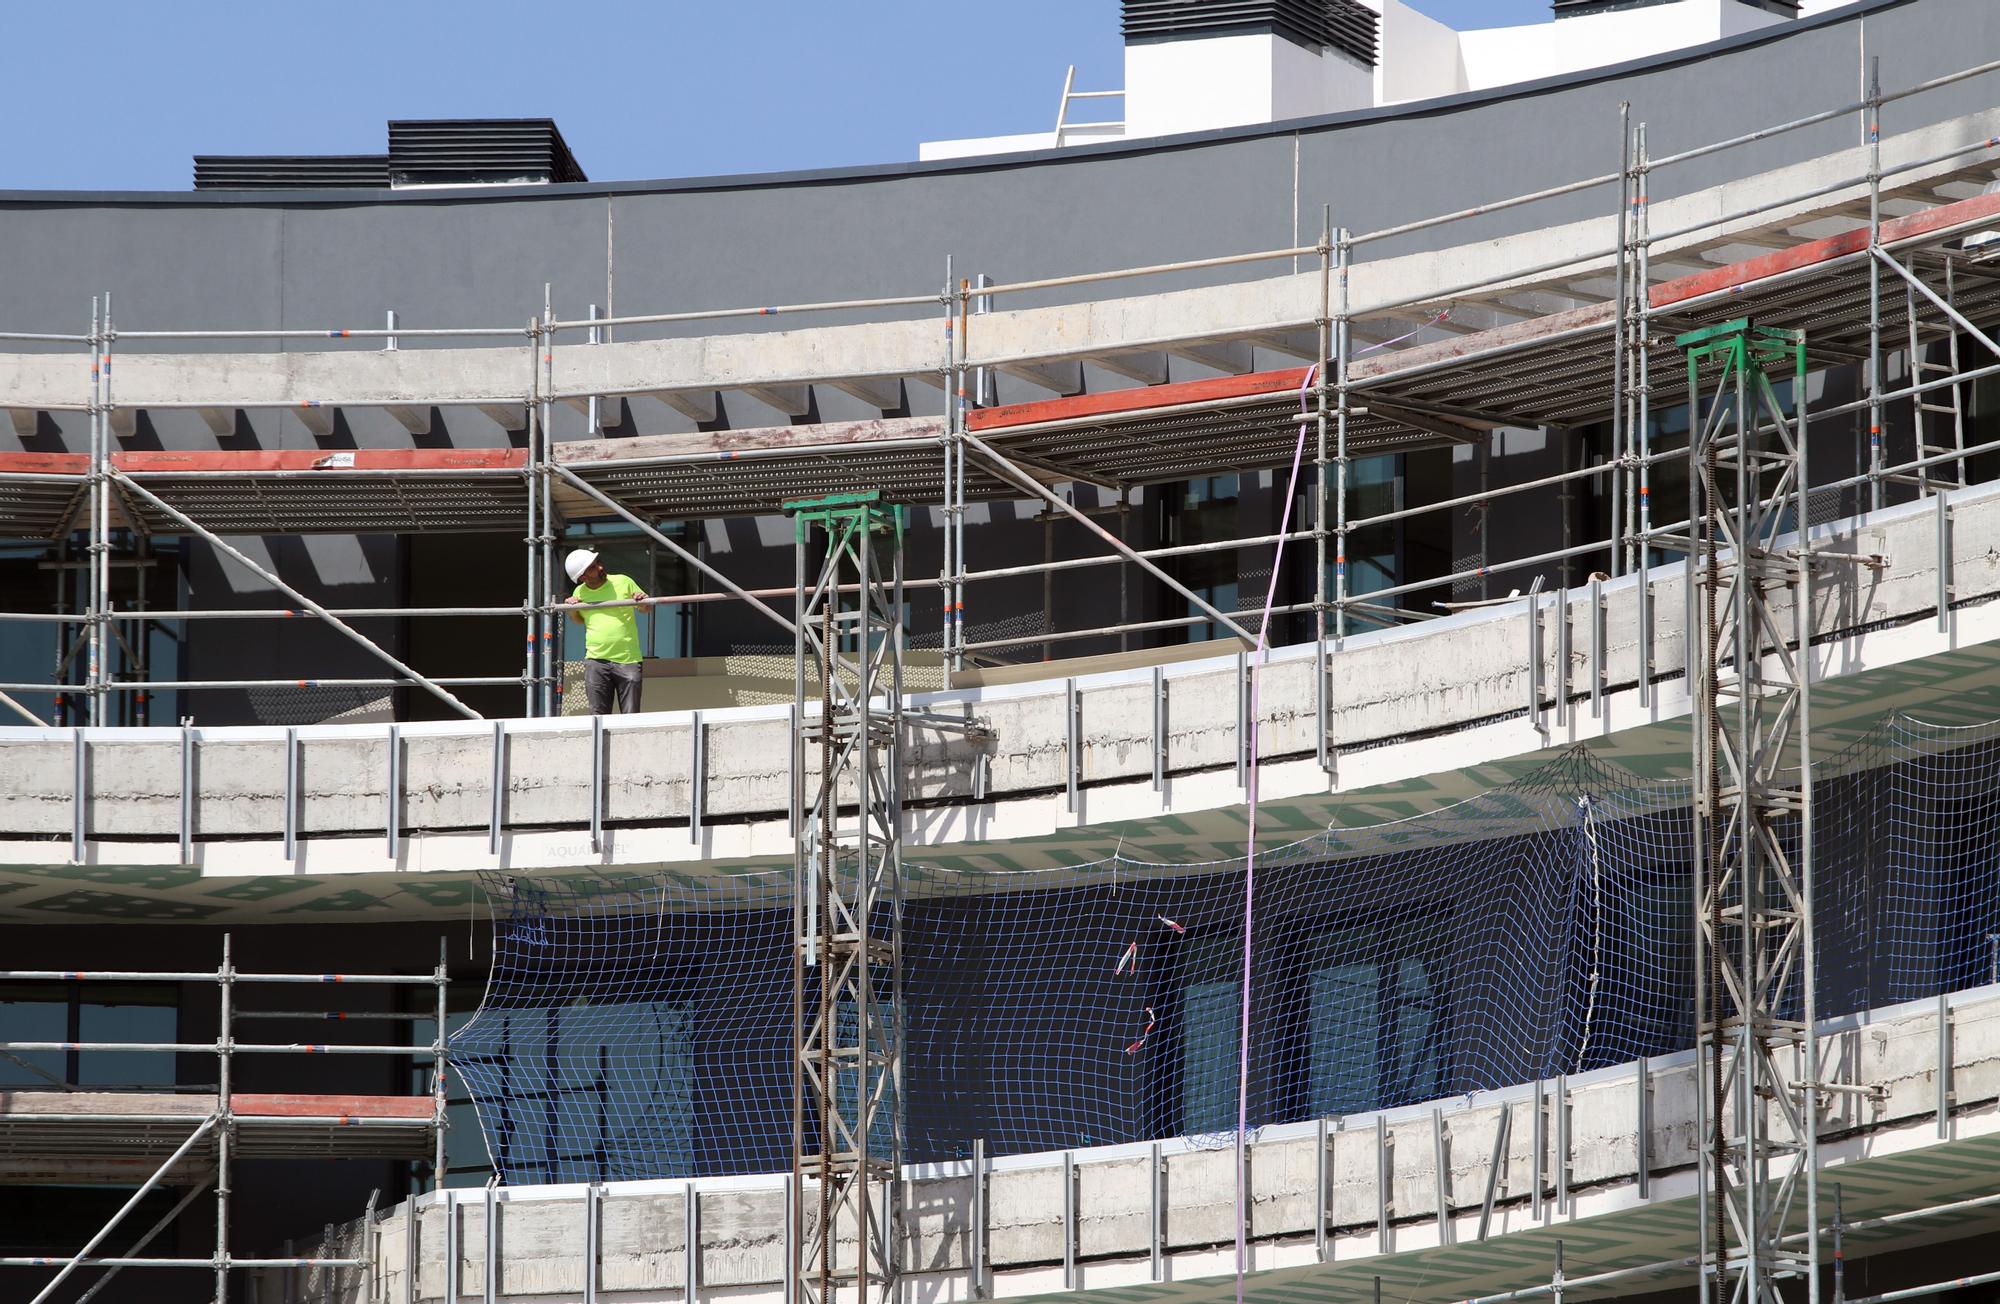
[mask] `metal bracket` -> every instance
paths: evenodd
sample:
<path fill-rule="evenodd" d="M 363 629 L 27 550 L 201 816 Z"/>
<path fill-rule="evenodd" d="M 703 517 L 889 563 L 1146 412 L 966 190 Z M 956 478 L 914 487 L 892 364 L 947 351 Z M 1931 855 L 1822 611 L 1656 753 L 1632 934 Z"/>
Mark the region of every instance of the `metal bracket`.
<path fill-rule="evenodd" d="M 1433 1107 L 1432 1112 L 1435 1186 L 1437 1210 L 1438 1241 L 1441 1247 L 1451 1244 L 1450 1195 L 1450 1171 L 1448 1167 L 1445 1128 L 1440 1107 Z"/>
<path fill-rule="evenodd" d="M 693 1304 L 700 1286 L 702 1259 L 700 1236 L 700 1194 L 691 1179 L 684 1188 L 685 1244 L 686 1249 L 685 1268 L 685 1298 L 688 1304 Z"/>
<path fill-rule="evenodd" d="M 497 1256 L 499 1241 L 497 1224 L 498 1204 L 496 1187 L 489 1182 L 485 1189 L 484 1231 L 484 1250 L 482 1268 L 482 1304 L 495 1304 L 499 1283 Z"/>
<path fill-rule="evenodd" d="M 1063 1269 L 1065 1289 L 1073 1290 L 1077 1288 L 1077 1244 L 1078 1238 L 1076 1193 L 1077 1173 L 1074 1153 L 1066 1150 L 1062 1156 L 1062 1184 Z"/>
<path fill-rule="evenodd" d="M 1511 1129 L 1512 1106 L 1504 1102 L 1500 1108 L 1492 1154 L 1476 1240 L 1485 1241 L 1489 1233 L 1494 1206 L 1508 1158 L 1507 1146 Z"/>
<path fill-rule="evenodd" d="M 1150 1234 L 1150 1273 L 1152 1282 L 1164 1281 L 1164 1195 L 1163 1186 L 1165 1174 L 1160 1143 L 1156 1141 L 1150 1144 L 1149 1157 Z"/>
<path fill-rule="evenodd" d="M 193 864 L 193 840 L 196 796 L 194 782 L 194 740 L 192 728 L 184 725 L 180 729 L 180 758 L 181 796 L 179 816 L 180 859 L 183 865 Z"/>
<path fill-rule="evenodd" d="M 584 1191 L 584 1273 L 582 1297 L 585 1304 L 595 1304 L 598 1294 L 600 1271 L 601 1207 L 599 1186 L 594 1182 L 586 1184 Z"/>
<path fill-rule="evenodd" d="M 1955 593 L 1954 589 L 1952 536 L 1953 514 L 1946 494 L 1941 492 L 1935 495 L 1936 512 L 1937 612 L 1938 628 L 1940 632 L 1949 633 L 1951 625 L 1951 606 Z"/>
<path fill-rule="evenodd" d="M 1163 791 L 1166 768 L 1167 730 L 1167 689 L 1163 668 L 1156 666 L 1152 668 L 1151 681 L 1152 755 L 1152 787 L 1155 792 Z"/>
<path fill-rule="evenodd" d="M 296 860 L 298 827 L 299 783 L 299 747 L 296 727 L 285 730 L 283 838 L 284 858 L 288 863 Z"/>
<path fill-rule="evenodd" d="M 701 711 L 693 711 L 691 718 L 691 767 L 689 779 L 689 820 L 690 842 L 698 846 L 701 841 L 704 812 L 705 784 L 705 749 L 706 731 Z"/>
<path fill-rule="evenodd" d="M 1527 710 L 1529 721 L 1537 732 L 1547 733 L 1542 707 L 1543 693 L 1542 637 L 1539 596 L 1543 586 L 1543 577 L 1537 575 L 1526 596 L 1527 606 L 1528 699 Z"/>
<path fill-rule="evenodd" d="M 1329 1241 L 1328 1216 L 1330 1167 L 1328 1145 L 1328 1122 L 1323 1116 L 1316 1123 L 1315 1178 L 1315 1205 L 1314 1228 L 1316 1262 L 1324 1263 L 1329 1259 Z"/>
<path fill-rule="evenodd" d="M 1651 1142 L 1651 1090 L 1649 1058 L 1642 1056 L 1636 1061 L 1636 1094 L 1635 1165 L 1637 1194 L 1642 1199 L 1648 1198 L 1650 1190 Z"/>
<path fill-rule="evenodd" d="M 1064 706 L 1066 810 L 1073 815 L 1077 811 L 1081 764 L 1080 699 L 1075 679 L 1069 679 L 1064 682 L 1063 695 Z"/>
<path fill-rule="evenodd" d="M 1593 719 L 1601 719 L 1603 715 L 1603 698 L 1607 677 L 1607 668 L 1605 664 L 1605 615 L 1602 581 L 1594 578 L 1589 582 L 1588 603 L 1589 620 L 1588 643 L 1590 673 L 1589 688 L 1590 714 Z M 1643 588 L 1643 577 L 1639 584 Z"/>
<path fill-rule="evenodd" d="M 973 1298 L 985 1298 L 989 1295 L 986 1286 L 988 1207 L 988 1165 L 985 1139 L 975 1138 L 971 1166 L 972 1191 L 971 1196 L 970 1241 L 967 1263 Z"/>
<path fill-rule="evenodd" d="M 1389 1253 L 1390 1213 L 1393 1203 L 1393 1180 L 1392 1139 L 1387 1129 L 1385 1119 L 1378 1113 L 1375 1120 L 1376 1142 L 1377 1254 Z"/>
<path fill-rule="evenodd" d="M 1250 733 L 1249 726 L 1249 692 L 1247 654 L 1239 649 L 1235 659 L 1236 691 L 1235 780 L 1238 790 L 1247 789 L 1249 760 L 1248 754 Z"/>
<path fill-rule="evenodd" d="M 87 829 L 86 744 L 83 730 L 79 727 L 72 730 L 73 765 L 72 807 L 72 860 L 81 863 L 84 859 Z"/>
<path fill-rule="evenodd" d="M 505 761 L 505 722 L 497 719 L 493 723 L 491 769 L 491 806 L 489 820 L 489 854 L 497 857 L 500 853 L 504 801 L 506 790 Z"/>
<path fill-rule="evenodd" d="M 386 855 L 393 863 L 398 855 L 401 831 L 400 820 L 402 801 L 402 750 L 399 726 L 393 723 L 388 726 L 386 743 L 387 749 L 387 774 L 385 828 Z"/>
<path fill-rule="evenodd" d="M 603 837 L 603 794 L 605 763 L 605 743 L 603 717 L 594 713 L 591 717 L 591 741 L 589 829 L 590 846 L 593 853 L 601 853 Z"/>

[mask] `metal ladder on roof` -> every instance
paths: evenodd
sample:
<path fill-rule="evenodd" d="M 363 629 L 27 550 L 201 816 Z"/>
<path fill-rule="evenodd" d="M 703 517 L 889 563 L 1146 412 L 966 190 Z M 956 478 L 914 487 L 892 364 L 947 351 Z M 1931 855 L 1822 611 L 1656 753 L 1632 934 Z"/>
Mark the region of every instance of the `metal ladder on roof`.
<path fill-rule="evenodd" d="M 1896 477 L 1916 485 L 1920 496 L 1961 487 L 1967 482 L 1965 419 L 1962 381 L 1913 395 L 1912 422 L 1919 464 L 1914 474 Z M 1919 310 L 1920 299 L 1914 287 L 1906 283 L 1909 377 L 1913 386 L 1960 373 L 1960 332 L 1948 319 L 1935 325 L 1922 322 Z M 1944 264 L 1944 302 L 1956 306 L 1954 262 L 1948 254 Z M 1945 362 L 1929 360 L 1928 346 L 1942 341 L 1946 348 Z M 1927 458 L 1952 457 L 1934 466 L 1926 464 Z"/>

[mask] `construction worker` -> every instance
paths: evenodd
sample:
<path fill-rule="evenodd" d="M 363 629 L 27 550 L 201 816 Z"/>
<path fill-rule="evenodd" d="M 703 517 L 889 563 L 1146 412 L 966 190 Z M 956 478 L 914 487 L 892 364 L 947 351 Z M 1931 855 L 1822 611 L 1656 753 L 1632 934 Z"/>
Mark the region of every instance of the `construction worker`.
<path fill-rule="evenodd" d="M 585 627 L 585 692 L 592 714 L 632 713 L 638 711 L 643 661 L 635 606 L 594 607 L 598 603 L 649 601 L 648 595 L 628 576 L 608 572 L 595 551 L 581 547 L 566 554 L 565 571 L 577 587 L 565 601 L 571 606 L 570 617 Z"/>

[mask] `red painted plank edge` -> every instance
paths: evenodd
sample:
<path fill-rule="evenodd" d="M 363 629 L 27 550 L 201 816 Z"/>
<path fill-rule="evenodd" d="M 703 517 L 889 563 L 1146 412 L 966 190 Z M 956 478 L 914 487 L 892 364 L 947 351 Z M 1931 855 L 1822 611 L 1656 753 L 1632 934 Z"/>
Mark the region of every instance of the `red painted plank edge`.
<path fill-rule="evenodd" d="M 27 474 L 73 475 L 80 476 L 87 474 L 89 466 L 88 454 L 47 453 L 8 451 L 0 453 L 0 472 Z"/>
<path fill-rule="evenodd" d="M 1662 308 L 1713 293 L 1741 288 L 1775 275 L 1866 251 L 1870 242 L 1866 227 L 1658 284 L 1651 292 L 1652 307 Z M 2000 215 L 2000 194 L 1979 196 L 1882 222 L 1880 242 L 1889 245 L 1962 224 Z"/>
<path fill-rule="evenodd" d="M 1008 428 L 1083 417 L 1142 411 L 1160 407 L 1286 392 L 1302 386 L 1310 367 L 1189 381 L 974 410 L 968 416 L 968 430 L 976 431 Z"/>
<path fill-rule="evenodd" d="M 113 452 L 112 464 L 120 470 L 136 472 L 262 472 L 319 470 L 337 474 L 340 470 L 401 471 L 413 472 L 520 468 L 526 465 L 526 451 L 521 449 L 362 449 L 354 450 L 225 450 Z"/>
<path fill-rule="evenodd" d="M 435 1104 L 431 1097 L 407 1097 L 281 1093 L 233 1093 L 230 1099 L 232 1111 L 236 1114 L 257 1117 L 355 1117 L 409 1119 L 428 1119 L 434 1116 Z"/>

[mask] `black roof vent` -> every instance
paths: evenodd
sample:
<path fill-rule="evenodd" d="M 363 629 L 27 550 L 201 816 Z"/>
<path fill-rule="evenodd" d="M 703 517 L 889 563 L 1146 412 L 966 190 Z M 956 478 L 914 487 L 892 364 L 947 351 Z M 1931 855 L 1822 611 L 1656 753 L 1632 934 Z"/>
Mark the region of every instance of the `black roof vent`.
<path fill-rule="evenodd" d="M 1634 9 L 1669 3 L 1674 0 L 1552 0 L 1552 7 L 1556 17 Z M 1797 17 L 1800 0 L 1739 0 L 1737 2 L 1784 17 Z"/>
<path fill-rule="evenodd" d="M 388 155 L 303 155 L 194 156 L 194 189 L 260 190 L 342 188 L 386 188 L 389 184 L 389 159 Z"/>
<path fill-rule="evenodd" d="M 581 182 L 588 179 L 569 150 L 553 119 L 457 119 L 389 122 L 389 182 L 396 186 L 435 185 L 474 185 Z"/>
<path fill-rule="evenodd" d="M 1273 33 L 1307 48 L 1330 46 L 1372 68 L 1377 60 L 1379 16 L 1358 0 L 1123 0 L 1123 33 L 1127 44 L 1154 41 L 1252 33 Z"/>

